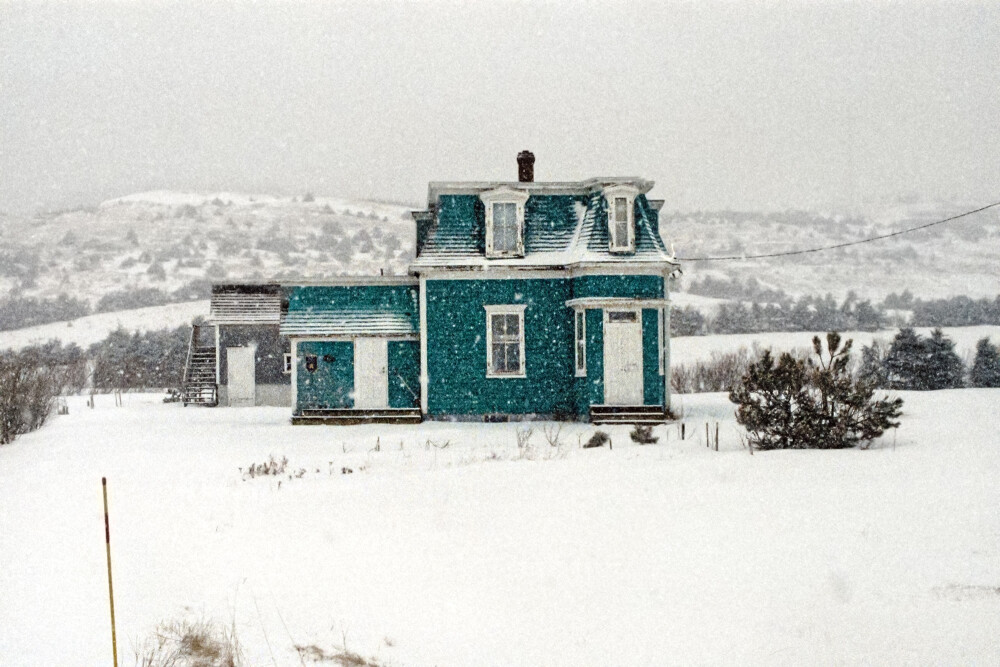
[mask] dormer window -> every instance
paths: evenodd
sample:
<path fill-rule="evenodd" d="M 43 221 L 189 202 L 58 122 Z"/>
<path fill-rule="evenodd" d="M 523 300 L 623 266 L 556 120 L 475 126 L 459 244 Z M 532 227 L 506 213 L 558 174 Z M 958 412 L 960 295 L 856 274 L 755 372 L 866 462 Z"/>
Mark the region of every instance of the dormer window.
<path fill-rule="evenodd" d="M 634 202 L 639 190 L 629 185 L 616 185 L 605 188 L 604 195 L 607 202 L 609 247 L 611 253 L 635 253 L 635 237 Z"/>
<path fill-rule="evenodd" d="M 497 189 L 481 193 L 480 198 L 485 205 L 486 239 L 486 256 L 491 258 L 514 257 L 524 257 L 524 208 L 529 195 L 523 191 L 507 187 L 502 187 Z"/>

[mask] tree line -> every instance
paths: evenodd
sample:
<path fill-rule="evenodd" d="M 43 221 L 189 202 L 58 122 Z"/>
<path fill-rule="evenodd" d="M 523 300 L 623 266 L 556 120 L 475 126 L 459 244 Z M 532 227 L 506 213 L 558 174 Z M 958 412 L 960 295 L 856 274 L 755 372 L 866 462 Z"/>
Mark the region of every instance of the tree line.
<path fill-rule="evenodd" d="M 832 295 L 820 296 L 807 295 L 794 299 L 780 290 L 763 289 L 753 278 L 745 283 L 707 279 L 697 284 L 701 291 L 723 294 L 721 285 L 735 285 L 732 292 L 724 297 L 737 300 L 720 304 L 715 314 L 707 316 L 694 307 L 671 307 L 671 335 L 680 336 L 777 332 L 782 331 L 875 331 L 891 326 L 940 327 L 986 325 L 1000 325 L 1000 296 L 975 300 L 965 296 L 925 301 L 914 298 L 908 291 L 900 295 L 892 294 L 880 303 L 860 299 L 852 292 L 839 303 Z M 898 311 L 912 311 L 909 319 Z"/>
<path fill-rule="evenodd" d="M 169 292 L 156 288 L 127 288 L 110 292 L 102 296 L 92 308 L 89 302 L 63 293 L 51 298 L 25 296 L 13 291 L 0 300 L 0 331 L 10 330 L 56 322 L 71 320 L 98 313 L 133 309 L 208 298 L 211 293 L 211 282 L 206 280 L 195 280 L 176 290 Z"/>

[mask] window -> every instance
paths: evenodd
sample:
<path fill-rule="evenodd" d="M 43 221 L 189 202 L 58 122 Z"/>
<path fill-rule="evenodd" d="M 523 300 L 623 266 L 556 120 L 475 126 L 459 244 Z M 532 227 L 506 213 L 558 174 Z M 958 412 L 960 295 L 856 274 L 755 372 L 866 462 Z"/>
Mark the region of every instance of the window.
<path fill-rule="evenodd" d="M 485 206 L 486 237 L 485 242 L 487 258 L 519 257 L 524 255 L 524 208 L 529 196 L 527 192 L 504 186 L 496 189 L 481 193 L 480 198 Z"/>
<path fill-rule="evenodd" d="M 617 248 L 628 247 L 629 243 L 628 236 L 627 198 L 623 197 L 615 197 L 613 211 L 613 239 L 612 244 Z"/>
<path fill-rule="evenodd" d="M 516 203 L 496 202 L 493 205 L 493 251 L 499 253 L 517 253 L 517 241 L 519 230 L 516 213 Z"/>
<path fill-rule="evenodd" d="M 290 374 L 292 371 L 292 355 L 289 353 L 284 353 L 283 362 L 283 369 L 285 374 Z"/>
<path fill-rule="evenodd" d="M 525 377 L 525 352 L 524 313 L 525 305 L 498 305 L 485 307 L 487 312 L 487 329 L 486 333 L 487 351 L 487 377 Z"/>
<path fill-rule="evenodd" d="M 585 310 L 577 310 L 575 313 L 575 367 L 577 376 L 586 376 L 586 333 Z"/>
<path fill-rule="evenodd" d="M 633 253 L 635 249 L 635 230 L 634 211 L 635 199 L 639 192 L 634 186 L 626 184 L 619 184 L 606 187 L 603 192 L 608 205 L 608 224 L 609 250 L 614 253 Z"/>
<path fill-rule="evenodd" d="M 638 321 L 637 313 L 634 311 L 608 311 L 608 323 L 624 323 L 631 322 L 633 323 Z"/>

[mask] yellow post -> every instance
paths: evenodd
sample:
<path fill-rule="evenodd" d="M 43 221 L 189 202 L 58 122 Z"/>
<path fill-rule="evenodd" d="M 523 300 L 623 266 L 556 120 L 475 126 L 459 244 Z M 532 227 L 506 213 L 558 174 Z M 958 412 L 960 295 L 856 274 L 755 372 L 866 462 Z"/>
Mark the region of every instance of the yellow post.
<path fill-rule="evenodd" d="M 111 624 L 112 645 L 113 649 L 114 667 L 118 667 L 117 654 L 113 591 L 110 543 L 110 536 L 108 510 L 107 489 L 107 482 L 106 477 L 102 477 L 102 484 L 104 507 L 104 512 L 107 560 Z"/>

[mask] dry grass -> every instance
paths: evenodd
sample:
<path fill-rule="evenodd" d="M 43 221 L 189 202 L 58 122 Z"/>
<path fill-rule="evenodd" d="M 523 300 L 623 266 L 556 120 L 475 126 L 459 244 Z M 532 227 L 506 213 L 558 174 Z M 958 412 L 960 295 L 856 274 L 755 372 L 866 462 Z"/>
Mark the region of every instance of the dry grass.
<path fill-rule="evenodd" d="M 295 646 L 302 660 L 317 663 L 329 663 L 343 667 L 383 667 L 373 659 L 367 659 L 347 649 L 332 649 L 328 651 L 314 644 L 306 646 Z"/>
<path fill-rule="evenodd" d="M 208 620 L 194 621 L 182 620 L 161 624 L 140 650 L 136 650 L 135 661 L 136 667 L 241 667 L 245 662 L 235 631 Z"/>

